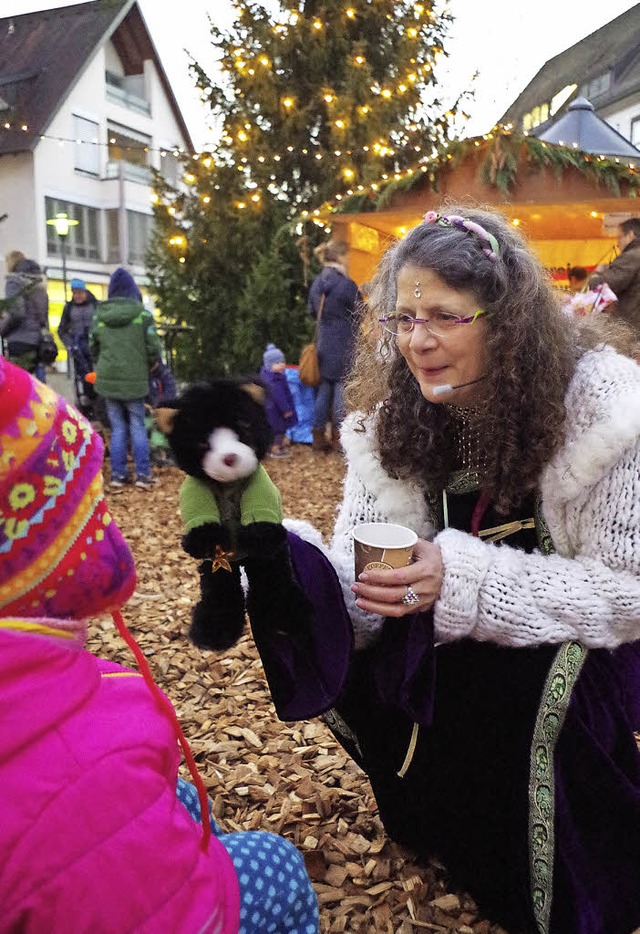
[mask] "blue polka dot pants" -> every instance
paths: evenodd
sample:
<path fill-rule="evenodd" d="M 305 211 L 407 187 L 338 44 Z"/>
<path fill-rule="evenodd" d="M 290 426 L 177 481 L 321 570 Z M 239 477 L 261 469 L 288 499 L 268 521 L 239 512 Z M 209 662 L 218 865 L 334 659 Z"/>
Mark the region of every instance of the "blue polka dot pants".
<path fill-rule="evenodd" d="M 290 842 L 275 834 L 259 831 L 248 831 L 225 833 L 212 818 L 212 829 L 229 853 L 237 873 L 240 890 L 240 934 L 318 934 L 319 926 L 317 898 L 309 880 L 301 854 Z M 177 796 L 194 819 L 200 821 L 200 810 L 196 788 L 178 778 Z"/>

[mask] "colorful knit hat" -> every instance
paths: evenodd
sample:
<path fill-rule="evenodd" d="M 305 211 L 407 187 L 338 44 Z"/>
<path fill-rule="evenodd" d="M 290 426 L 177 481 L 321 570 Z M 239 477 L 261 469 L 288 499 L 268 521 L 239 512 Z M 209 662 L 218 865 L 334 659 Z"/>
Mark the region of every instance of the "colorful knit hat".
<path fill-rule="evenodd" d="M 102 476 L 103 444 L 86 419 L 60 396 L 0 356 L 0 617 L 83 619 L 122 606 L 132 594 L 136 581 L 133 557 L 103 499 Z"/>

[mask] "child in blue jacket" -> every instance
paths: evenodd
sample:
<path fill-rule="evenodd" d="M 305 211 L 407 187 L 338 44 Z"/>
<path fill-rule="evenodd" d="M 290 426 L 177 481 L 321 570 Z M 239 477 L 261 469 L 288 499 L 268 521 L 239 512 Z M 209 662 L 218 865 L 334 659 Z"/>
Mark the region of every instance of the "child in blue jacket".
<path fill-rule="evenodd" d="M 260 377 L 267 389 L 266 414 L 273 432 L 274 438 L 270 453 L 274 457 L 286 456 L 287 452 L 284 446 L 284 438 L 287 429 L 296 425 L 298 420 L 291 392 L 285 374 L 286 363 L 284 353 L 272 343 L 269 343 L 263 356 L 263 366 L 260 372 Z"/>

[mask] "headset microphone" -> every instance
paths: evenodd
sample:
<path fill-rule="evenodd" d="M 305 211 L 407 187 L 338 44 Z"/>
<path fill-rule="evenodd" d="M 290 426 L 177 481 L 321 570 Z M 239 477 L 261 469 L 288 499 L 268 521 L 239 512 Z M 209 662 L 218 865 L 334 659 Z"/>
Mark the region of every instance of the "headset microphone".
<path fill-rule="evenodd" d="M 448 394 L 459 388 L 463 388 L 470 385 L 477 383 L 485 379 L 487 375 L 484 375 L 471 381 L 460 384 L 453 385 L 451 384 L 444 384 L 433 387 L 432 392 L 434 396 L 439 396 Z"/>

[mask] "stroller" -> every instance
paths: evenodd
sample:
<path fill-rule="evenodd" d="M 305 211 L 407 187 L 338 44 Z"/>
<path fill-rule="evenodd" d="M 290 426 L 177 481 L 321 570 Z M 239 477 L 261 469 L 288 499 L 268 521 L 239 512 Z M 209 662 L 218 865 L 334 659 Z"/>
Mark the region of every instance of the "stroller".
<path fill-rule="evenodd" d="M 87 374 L 94 372 L 94 363 L 89 348 L 89 339 L 88 334 L 82 334 L 74 337 L 68 348 L 69 358 L 71 364 L 75 403 L 77 407 L 87 419 L 93 423 L 100 423 L 105 426 L 108 424 L 104 402 L 96 393 L 92 384 L 86 380 Z"/>

